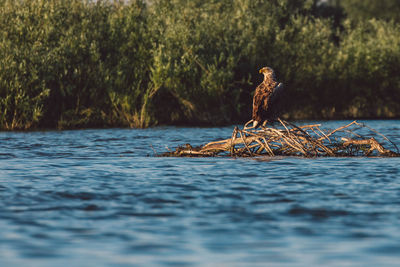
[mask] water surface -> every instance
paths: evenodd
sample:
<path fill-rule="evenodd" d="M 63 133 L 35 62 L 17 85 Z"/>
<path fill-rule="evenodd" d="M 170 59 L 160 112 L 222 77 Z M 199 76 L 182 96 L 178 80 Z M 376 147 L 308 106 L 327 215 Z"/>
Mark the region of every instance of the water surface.
<path fill-rule="evenodd" d="M 398 266 L 400 259 L 400 158 L 318 158 L 310 159 L 287 157 L 248 159 L 214 158 L 157 158 L 153 154 L 187 143 L 199 145 L 205 142 L 230 137 L 233 127 L 213 128 L 191 128 L 159 127 L 145 130 L 124 129 L 30 132 L 0 132 L 0 266 L 150 266 Z M 365 121 L 368 125 L 385 134 L 400 146 L 400 121 Z M 322 123 L 331 128 L 343 125 L 348 121 L 331 121 Z"/>

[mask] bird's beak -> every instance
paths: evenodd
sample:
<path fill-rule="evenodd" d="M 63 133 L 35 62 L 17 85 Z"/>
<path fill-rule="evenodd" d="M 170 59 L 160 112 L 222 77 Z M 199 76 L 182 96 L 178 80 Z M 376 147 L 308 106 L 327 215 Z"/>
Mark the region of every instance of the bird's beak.
<path fill-rule="evenodd" d="M 261 69 L 260 68 L 259 73 L 263 73 L 263 69 Z"/>

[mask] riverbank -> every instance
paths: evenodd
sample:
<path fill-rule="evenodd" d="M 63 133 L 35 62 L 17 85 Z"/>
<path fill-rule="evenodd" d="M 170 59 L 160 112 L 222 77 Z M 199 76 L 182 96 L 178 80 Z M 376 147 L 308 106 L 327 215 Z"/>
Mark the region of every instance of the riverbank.
<path fill-rule="evenodd" d="M 322 13 L 321 5 L 283 2 L 276 6 L 267 1 L 255 4 L 251 1 L 154 1 L 149 5 L 139 0 L 127 2 L 107 1 L 56 0 L 20 1 L 2 0 L 0 4 L 0 60 L 0 130 L 69 129 L 97 127 L 123 127 L 142 128 L 159 125 L 203 125 L 212 126 L 246 122 L 251 112 L 252 94 L 262 78 L 258 72 L 261 67 L 269 66 L 275 69 L 279 81 L 285 84 L 288 94 L 284 119 L 319 119 L 400 118 L 400 77 L 397 73 L 400 62 L 400 25 L 394 20 L 373 19 L 356 22 L 344 16 L 338 21 L 333 21 L 334 13 Z"/>

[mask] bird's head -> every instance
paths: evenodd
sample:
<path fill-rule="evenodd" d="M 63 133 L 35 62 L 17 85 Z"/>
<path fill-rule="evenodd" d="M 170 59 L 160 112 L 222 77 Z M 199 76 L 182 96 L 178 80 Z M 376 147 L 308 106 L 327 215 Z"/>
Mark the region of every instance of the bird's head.
<path fill-rule="evenodd" d="M 259 73 L 262 73 L 264 76 L 264 80 L 271 78 L 275 78 L 275 73 L 273 69 L 269 67 L 264 67 L 259 70 Z"/>

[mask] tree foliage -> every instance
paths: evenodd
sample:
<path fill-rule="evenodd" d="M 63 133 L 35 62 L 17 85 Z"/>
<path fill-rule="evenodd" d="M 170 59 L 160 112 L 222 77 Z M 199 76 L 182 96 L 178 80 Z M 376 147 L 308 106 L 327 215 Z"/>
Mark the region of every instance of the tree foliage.
<path fill-rule="evenodd" d="M 79 0 L 0 0 L 0 129 L 29 129 L 37 127 L 62 128 L 118 126 L 145 127 L 157 124 L 199 124 L 216 125 L 244 121 L 249 118 L 252 92 L 262 78 L 256 71 L 264 66 L 272 66 L 278 74 L 278 79 L 284 82 L 288 91 L 286 118 L 394 117 L 400 114 L 398 94 L 400 79 L 397 74 L 400 58 L 400 42 L 397 12 L 387 13 L 382 10 L 396 10 L 400 5 L 388 0 L 378 5 L 369 5 L 371 17 L 358 6 L 369 1 L 329 1 L 325 4 L 312 0 L 206 0 L 99 1 Z"/>
<path fill-rule="evenodd" d="M 343 9 L 345 15 L 350 19 L 357 21 L 362 21 L 372 19 L 380 19 L 388 21 L 393 20 L 399 22 L 400 20 L 400 4 L 398 0 L 378 0 L 380 1 L 372 0 L 330 0 L 329 3 Z"/>

